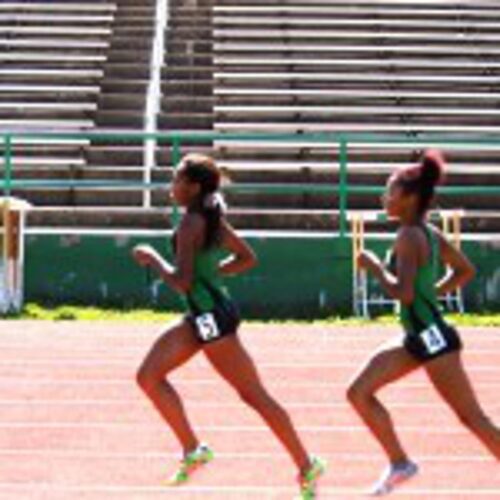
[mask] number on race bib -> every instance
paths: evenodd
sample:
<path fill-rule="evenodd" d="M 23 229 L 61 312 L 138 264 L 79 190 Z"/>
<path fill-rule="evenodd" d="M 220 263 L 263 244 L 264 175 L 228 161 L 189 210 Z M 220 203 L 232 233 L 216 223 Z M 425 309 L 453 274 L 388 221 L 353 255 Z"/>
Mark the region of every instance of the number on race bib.
<path fill-rule="evenodd" d="M 220 332 L 214 317 L 213 313 L 206 313 L 195 318 L 199 334 L 203 340 L 208 342 L 217 338 L 220 336 Z"/>
<path fill-rule="evenodd" d="M 432 326 L 420 333 L 420 335 L 425 346 L 429 354 L 433 355 L 441 351 L 447 347 L 447 342 L 442 333 L 436 325 L 432 325 Z"/>

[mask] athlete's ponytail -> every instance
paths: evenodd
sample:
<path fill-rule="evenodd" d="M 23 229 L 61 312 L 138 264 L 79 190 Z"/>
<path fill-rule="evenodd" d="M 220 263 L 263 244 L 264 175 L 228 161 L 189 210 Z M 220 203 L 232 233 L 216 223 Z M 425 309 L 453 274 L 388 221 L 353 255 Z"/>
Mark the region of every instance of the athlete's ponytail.
<path fill-rule="evenodd" d="M 430 150 L 425 153 L 422 159 L 420 168 L 421 172 L 421 185 L 419 209 L 420 214 L 424 214 L 429 208 L 434 197 L 436 186 L 442 182 L 444 174 L 444 159 L 441 153 L 434 150 Z"/>
<path fill-rule="evenodd" d="M 180 167 L 183 173 L 190 182 L 199 184 L 200 188 L 199 194 L 193 205 L 188 209 L 199 213 L 205 218 L 206 226 L 204 248 L 209 248 L 219 243 L 220 235 L 221 221 L 226 209 L 224 198 L 220 190 L 222 175 L 215 162 L 211 157 L 199 154 L 189 154 L 182 159 Z"/>
<path fill-rule="evenodd" d="M 429 209 L 434 198 L 436 186 L 443 181 L 444 175 L 445 161 L 442 154 L 436 150 L 429 150 L 423 156 L 420 162 L 417 166 L 401 170 L 396 175 L 396 181 L 402 186 L 403 190 L 406 194 L 418 194 L 419 203 L 417 208 L 419 216 L 423 216 Z"/>

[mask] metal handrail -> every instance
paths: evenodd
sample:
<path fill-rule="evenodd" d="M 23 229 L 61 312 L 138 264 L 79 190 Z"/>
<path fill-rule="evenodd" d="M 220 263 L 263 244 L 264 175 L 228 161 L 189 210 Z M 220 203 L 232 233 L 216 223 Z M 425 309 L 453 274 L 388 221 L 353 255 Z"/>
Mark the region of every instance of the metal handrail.
<path fill-rule="evenodd" d="M 1 134 L 4 151 L 4 177 L 0 187 L 5 196 L 10 196 L 12 189 L 25 187 L 30 188 L 105 188 L 139 189 L 149 193 L 152 189 L 168 189 L 168 183 L 118 180 L 85 180 L 13 179 L 13 149 L 17 143 L 24 143 L 31 140 L 60 141 L 131 142 L 142 142 L 146 140 L 154 140 L 159 144 L 169 144 L 172 149 L 172 162 L 175 166 L 180 161 L 182 145 L 204 142 L 211 143 L 219 141 L 312 143 L 335 148 L 338 155 L 339 175 L 338 185 L 312 184 L 269 184 L 249 183 L 227 186 L 226 190 L 239 193 L 300 194 L 308 193 L 325 194 L 335 194 L 339 196 L 340 236 L 346 236 L 348 228 L 348 198 L 349 194 L 366 195 L 377 195 L 382 193 L 384 188 L 380 186 L 358 185 L 348 185 L 349 159 L 349 147 L 356 145 L 403 145 L 445 147 L 456 146 L 471 148 L 485 146 L 500 147 L 500 135 L 418 134 L 399 134 L 395 135 L 383 134 L 322 132 L 296 133 L 232 133 L 179 131 L 156 133 L 122 132 L 113 131 L 105 132 L 29 132 L 14 131 Z M 500 195 L 500 186 L 444 186 L 439 188 L 438 192 L 449 195 L 474 195 L 483 196 Z M 178 215 L 176 207 L 174 207 L 174 218 Z"/>

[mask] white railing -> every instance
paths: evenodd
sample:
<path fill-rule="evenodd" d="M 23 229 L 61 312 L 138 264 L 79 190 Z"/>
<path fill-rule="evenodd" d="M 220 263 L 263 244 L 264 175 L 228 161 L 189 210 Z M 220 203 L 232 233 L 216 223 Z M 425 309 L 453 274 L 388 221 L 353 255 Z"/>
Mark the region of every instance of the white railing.
<path fill-rule="evenodd" d="M 157 118 L 161 108 L 161 71 L 164 63 L 165 41 L 165 33 L 167 28 L 169 7 L 168 0 L 156 0 L 155 24 L 154 22 L 155 29 L 151 52 L 149 84 L 147 89 L 146 102 L 144 117 L 144 129 L 147 134 L 155 134 L 157 131 Z M 144 142 L 143 159 L 144 163 L 143 168 L 143 182 L 149 184 L 152 179 L 152 172 L 156 165 L 156 157 L 157 143 L 156 139 L 149 139 Z M 143 195 L 143 207 L 147 208 L 151 207 L 151 190 L 144 190 Z"/>

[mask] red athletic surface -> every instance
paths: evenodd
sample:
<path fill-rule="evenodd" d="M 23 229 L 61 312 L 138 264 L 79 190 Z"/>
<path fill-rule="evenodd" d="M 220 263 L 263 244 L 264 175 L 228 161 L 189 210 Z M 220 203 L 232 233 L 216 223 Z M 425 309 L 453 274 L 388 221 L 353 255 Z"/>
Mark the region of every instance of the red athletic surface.
<path fill-rule="evenodd" d="M 7 322 L 0 323 L 0 498 L 13 500 L 110 499 L 292 499 L 296 494 L 294 469 L 288 457 L 262 423 L 213 372 L 201 355 L 172 375 L 200 435 L 214 447 L 218 458 L 196 476 L 188 487 L 169 489 L 160 483 L 175 468 L 179 450 L 171 434 L 135 385 L 135 369 L 162 328 L 151 324 Z M 381 451 L 344 400 L 346 384 L 369 353 L 380 343 L 398 333 L 396 328 L 341 328 L 318 326 L 244 326 L 242 336 L 270 390 L 290 412 L 309 449 L 329 460 L 329 469 L 321 485 L 319 498 L 364 498 L 363 491 L 378 475 L 385 464 Z M 500 467 L 460 425 L 420 372 L 385 390 L 381 395 L 391 410 L 405 444 L 421 466 L 421 475 L 393 496 L 397 498 L 445 499 L 500 498 Z M 493 329 L 463 329 L 466 365 L 485 409 L 494 420 L 500 423 L 500 331 Z"/>

